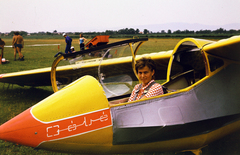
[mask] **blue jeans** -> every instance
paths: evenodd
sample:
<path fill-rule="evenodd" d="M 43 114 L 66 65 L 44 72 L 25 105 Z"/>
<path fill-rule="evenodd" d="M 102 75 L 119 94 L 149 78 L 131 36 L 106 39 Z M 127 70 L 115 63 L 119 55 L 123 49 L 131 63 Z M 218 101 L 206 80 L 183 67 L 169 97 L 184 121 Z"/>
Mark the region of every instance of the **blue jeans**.
<path fill-rule="evenodd" d="M 68 53 L 72 53 L 71 48 L 70 50 L 71 46 L 72 45 L 66 45 L 65 51 L 66 55 Z"/>

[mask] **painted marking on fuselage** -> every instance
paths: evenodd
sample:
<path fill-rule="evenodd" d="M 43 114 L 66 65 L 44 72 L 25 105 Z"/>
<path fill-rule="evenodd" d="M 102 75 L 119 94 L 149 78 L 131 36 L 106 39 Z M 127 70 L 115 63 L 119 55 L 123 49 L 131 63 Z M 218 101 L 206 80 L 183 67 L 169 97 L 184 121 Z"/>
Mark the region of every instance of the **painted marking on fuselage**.
<path fill-rule="evenodd" d="M 92 113 L 91 113 L 73 118 L 68 119 L 59 121 L 60 122 L 51 123 L 51 126 L 46 127 L 46 135 L 48 138 L 53 137 L 64 137 L 72 135 L 72 133 L 76 134 L 80 134 L 84 132 L 88 132 L 92 130 L 94 130 L 107 126 L 111 125 L 111 120 L 110 111 L 109 109 L 107 110 L 100 111 Z"/>
<path fill-rule="evenodd" d="M 40 124 L 30 130 L 36 134 L 33 138 L 35 142 L 33 146 L 36 147 L 40 145 L 42 143 L 48 141 L 53 141 L 68 138 L 73 137 L 91 132 L 92 132 L 112 126 L 112 123 L 111 112 L 109 108 L 104 108 L 106 109 L 101 109 L 94 111 L 82 114 L 64 118 L 49 122 L 43 122 L 36 118 L 32 112 L 30 112 L 34 120 L 37 120 L 41 125 Z"/>
<path fill-rule="evenodd" d="M 58 136 L 59 134 L 59 125 L 57 125 L 53 126 L 47 127 L 47 137 L 49 137 Z M 52 134 L 52 135 L 48 133 L 52 132 L 53 127 L 54 128 L 57 128 L 58 129 L 56 133 L 57 134 Z"/>

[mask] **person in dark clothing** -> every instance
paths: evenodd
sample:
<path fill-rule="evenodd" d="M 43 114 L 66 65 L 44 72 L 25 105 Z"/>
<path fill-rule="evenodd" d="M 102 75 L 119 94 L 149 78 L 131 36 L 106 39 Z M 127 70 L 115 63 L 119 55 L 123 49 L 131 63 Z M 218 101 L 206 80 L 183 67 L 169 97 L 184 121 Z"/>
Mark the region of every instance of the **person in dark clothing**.
<path fill-rule="evenodd" d="M 5 42 L 0 38 L 0 49 L 1 51 L 0 55 L 3 59 L 3 54 Z"/>
<path fill-rule="evenodd" d="M 66 55 L 68 53 L 72 53 L 71 48 L 72 39 L 68 36 L 67 37 L 66 33 L 63 33 L 63 37 L 65 37 L 66 46 L 65 51 Z"/>

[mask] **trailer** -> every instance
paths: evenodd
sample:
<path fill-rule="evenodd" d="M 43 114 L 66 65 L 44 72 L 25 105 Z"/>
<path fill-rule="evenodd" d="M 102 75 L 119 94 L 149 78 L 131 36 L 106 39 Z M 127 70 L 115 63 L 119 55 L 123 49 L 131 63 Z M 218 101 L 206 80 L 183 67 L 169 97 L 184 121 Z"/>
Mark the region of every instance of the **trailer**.
<path fill-rule="evenodd" d="M 98 35 L 100 36 L 96 36 L 89 41 L 85 46 L 87 49 L 93 48 L 98 46 L 105 45 L 109 42 L 109 35 Z"/>

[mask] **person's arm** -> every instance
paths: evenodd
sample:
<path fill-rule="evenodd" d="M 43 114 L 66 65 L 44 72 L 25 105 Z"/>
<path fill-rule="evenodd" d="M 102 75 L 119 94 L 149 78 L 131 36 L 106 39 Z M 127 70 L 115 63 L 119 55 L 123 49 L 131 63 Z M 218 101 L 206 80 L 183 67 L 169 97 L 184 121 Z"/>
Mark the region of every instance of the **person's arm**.
<path fill-rule="evenodd" d="M 124 103 L 128 101 L 128 98 L 125 98 L 117 100 L 113 101 L 110 101 L 109 104 L 112 105 L 122 103 Z"/>
<path fill-rule="evenodd" d="M 84 37 L 84 44 L 87 40 L 86 37 L 85 39 Z"/>
<path fill-rule="evenodd" d="M 24 48 L 24 40 L 22 36 L 22 48 Z"/>
<path fill-rule="evenodd" d="M 2 39 L 0 42 L 0 47 L 2 47 L 3 48 L 5 44 L 5 43 Z"/>
<path fill-rule="evenodd" d="M 14 35 L 12 43 L 12 47 L 14 48 L 16 43 L 16 37 Z"/>

